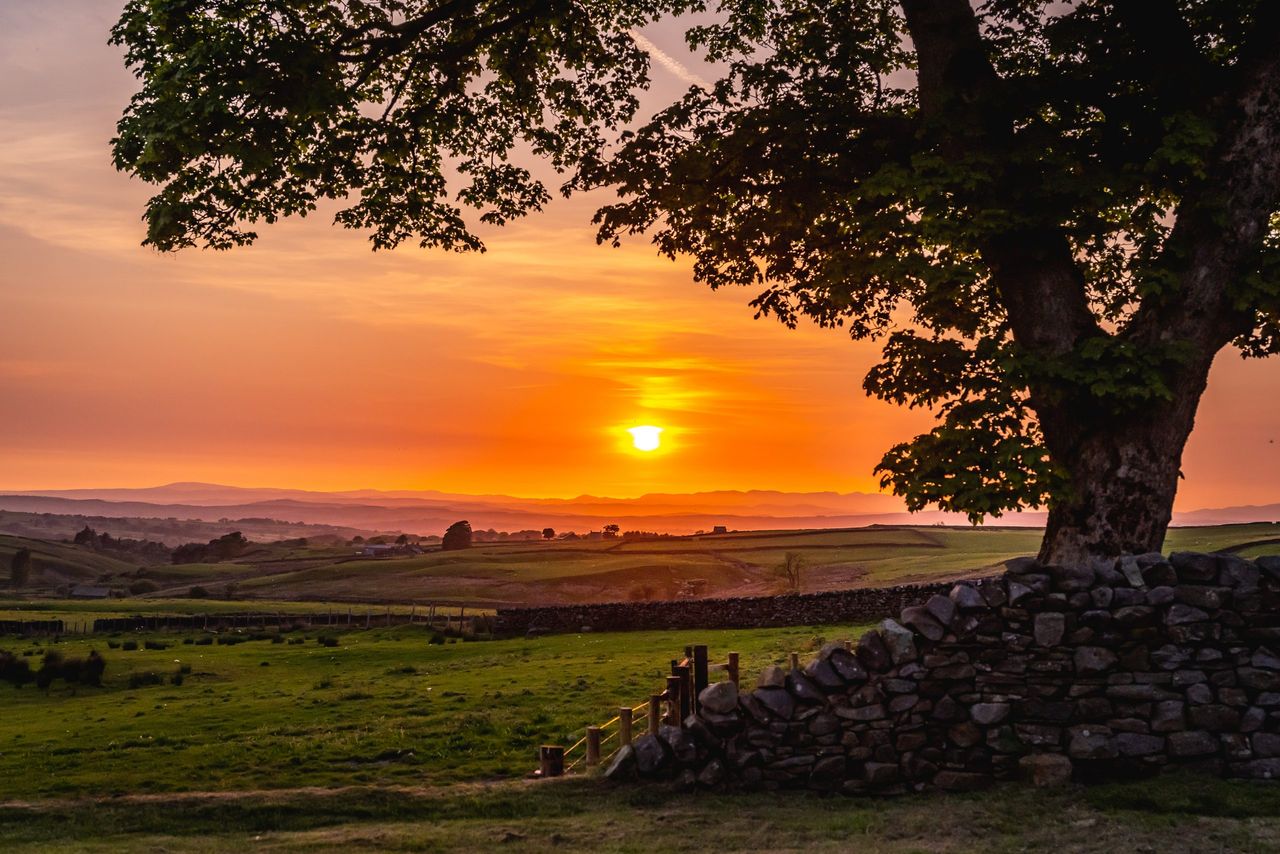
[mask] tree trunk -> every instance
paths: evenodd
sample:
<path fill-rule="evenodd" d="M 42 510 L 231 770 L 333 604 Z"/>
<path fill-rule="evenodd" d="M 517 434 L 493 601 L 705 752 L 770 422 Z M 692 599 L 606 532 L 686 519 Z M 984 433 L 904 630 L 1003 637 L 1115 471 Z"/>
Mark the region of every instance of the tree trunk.
<path fill-rule="evenodd" d="M 1039 561 L 1059 565 L 1088 565 L 1127 554 L 1161 551 L 1179 481 L 1182 453 L 1192 428 L 1198 403 L 1207 383 L 1208 370 L 1212 360 L 1210 355 L 1201 365 L 1187 366 L 1171 387 L 1173 398 L 1124 417 L 1090 418 L 1078 408 L 1058 407 L 1040 417 L 1051 454 L 1069 477 L 1066 493 L 1051 503 Z"/>

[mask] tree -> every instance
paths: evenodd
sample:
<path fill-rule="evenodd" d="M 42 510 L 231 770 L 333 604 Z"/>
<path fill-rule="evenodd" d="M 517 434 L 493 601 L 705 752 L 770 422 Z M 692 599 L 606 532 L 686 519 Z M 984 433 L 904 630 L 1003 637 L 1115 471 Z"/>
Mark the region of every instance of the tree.
<path fill-rule="evenodd" d="M 555 528 L 547 527 L 542 530 L 542 538 L 545 540 L 551 540 L 555 538 L 556 534 Z"/>
<path fill-rule="evenodd" d="M 464 520 L 456 522 L 449 526 L 443 536 L 441 544 L 442 550 L 454 550 L 470 548 L 472 544 L 472 529 L 469 522 Z"/>
<path fill-rule="evenodd" d="M 542 207 L 549 190 L 515 159 L 529 150 L 566 173 L 563 191 L 613 185 L 621 198 L 595 216 L 601 242 L 648 232 L 662 253 L 693 256 L 695 277 L 711 286 L 755 287 L 754 309 L 794 326 L 803 317 L 883 342 L 883 361 L 866 376 L 865 390 L 890 402 L 933 409 L 939 426 L 886 452 L 877 472 L 913 511 L 930 504 L 979 519 L 1026 507 L 1050 508 L 1041 559 L 1069 563 L 1160 548 L 1170 517 L 1183 450 L 1215 355 L 1229 344 L 1256 358 L 1280 351 L 1280 4 L 1256 0 L 1152 0 L 1148 3 L 933 0 L 726 0 L 687 33 L 689 42 L 724 72 L 714 86 L 696 87 L 634 132 L 620 130 L 635 114 L 649 64 L 630 31 L 662 16 L 703 9 L 699 0 L 557 0 L 531 5 L 469 0 L 259 0 L 130 0 L 112 35 L 141 82 L 113 141 L 116 166 L 161 186 L 147 207 L 147 243 L 165 250 L 197 245 L 225 248 L 254 240 L 253 223 L 312 211 L 323 198 L 350 198 L 336 221 L 371 231 L 375 248 L 408 241 L 451 249 L 483 249 L 462 209 L 496 225 Z"/>
<path fill-rule="evenodd" d="M 784 561 L 775 568 L 775 573 L 778 577 L 784 590 L 794 593 L 799 593 L 801 589 L 803 572 L 807 565 L 803 556 L 794 552 L 787 552 L 784 556 Z"/>
<path fill-rule="evenodd" d="M 98 540 L 98 536 L 96 531 L 87 525 L 75 535 L 73 542 L 78 545 L 92 545 L 96 544 Z"/>
<path fill-rule="evenodd" d="M 618 536 L 620 531 L 620 526 L 617 524 L 605 524 L 602 529 L 603 536 L 607 538 L 613 538 Z"/>
<path fill-rule="evenodd" d="M 29 582 L 32 568 L 32 556 L 30 550 L 26 548 L 20 548 L 12 555 L 10 567 L 10 584 L 15 587 L 23 587 Z"/>
<path fill-rule="evenodd" d="M 408 535 L 403 533 L 396 538 L 395 543 L 402 546 L 408 544 L 409 540 Z"/>

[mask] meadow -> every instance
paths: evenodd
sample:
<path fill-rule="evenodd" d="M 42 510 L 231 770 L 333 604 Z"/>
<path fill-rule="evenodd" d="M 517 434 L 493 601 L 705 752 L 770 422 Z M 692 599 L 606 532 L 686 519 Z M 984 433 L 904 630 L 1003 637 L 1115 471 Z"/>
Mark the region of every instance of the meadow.
<path fill-rule="evenodd" d="M 857 636 L 861 626 L 823 626 L 773 630 L 568 635 L 528 640 L 438 643 L 417 627 L 337 634 L 337 646 L 322 646 L 312 633 L 301 643 L 248 640 L 232 645 L 200 645 L 172 635 L 129 639 L 170 644 L 167 649 L 110 649 L 104 637 L 42 645 L 5 639 L 2 648 L 39 654 L 52 647 L 72 656 L 96 647 L 108 660 L 102 688 L 56 686 L 49 692 L 0 686 L 0 845 L 4 850 L 173 851 L 340 849 L 430 851 L 507 844 L 519 850 L 702 851 L 713 836 L 719 847 L 817 851 L 1014 851 L 1052 846 L 1067 850 L 1273 850 L 1280 841 L 1280 792 L 1274 787 L 1175 776 L 1103 787 L 1040 791 L 1012 784 L 979 794 L 856 800 L 799 793 L 734 796 L 676 792 L 658 784 L 620 789 L 591 776 L 530 781 L 538 743 L 571 743 L 588 723 L 599 722 L 660 687 L 667 660 L 691 642 L 708 642 L 715 657 L 733 648 L 742 654 L 744 679 L 822 640 Z M 138 675 L 159 674 L 163 682 L 139 687 Z M 170 679 L 189 665 L 179 685 Z"/>
<path fill-rule="evenodd" d="M 804 562 L 802 588 L 805 592 L 955 579 L 995 572 L 1006 559 L 1036 553 L 1041 533 L 1037 529 L 1005 527 L 880 526 L 860 529 L 750 532 L 654 539 L 479 543 L 467 550 L 375 559 L 359 557 L 354 548 L 328 545 L 258 544 L 236 560 L 208 564 L 138 566 L 75 546 L 0 535 L 0 567 L 7 567 L 11 553 L 25 545 L 33 550 L 36 594 L 51 594 L 77 583 L 108 586 L 122 593 L 141 588 L 120 610 L 151 607 L 153 602 L 188 600 L 193 587 L 202 588 L 215 598 L 253 600 L 266 610 L 281 602 L 396 604 L 425 603 L 483 608 L 517 605 L 674 598 L 686 581 L 698 579 L 704 595 L 767 595 L 779 591 L 777 568 L 790 552 Z M 1232 549 L 1247 557 L 1280 552 L 1280 524 L 1256 524 L 1170 529 L 1165 551 Z"/>

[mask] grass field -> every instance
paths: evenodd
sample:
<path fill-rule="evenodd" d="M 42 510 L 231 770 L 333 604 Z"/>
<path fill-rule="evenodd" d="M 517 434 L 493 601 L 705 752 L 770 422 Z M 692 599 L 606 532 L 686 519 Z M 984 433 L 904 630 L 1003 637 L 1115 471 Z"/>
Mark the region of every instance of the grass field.
<path fill-rule="evenodd" d="M 201 586 L 217 596 L 278 602 L 288 600 L 369 603 L 427 603 L 490 607 L 518 604 L 617 601 L 637 595 L 670 599 L 688 579 L 702 579 L 704 595 L 764 595 L 778 591 L 776 568 L 790 551 L 801 556 L 805 564 L 802 589 L 812 591 L 952 579 L 992 572 L 1009 558 L 1036 553 L 1041 533 L 1036 529 L 890 526 L 843 530 L 752 532 L 635 541 L 621 540 L 484 543 L 467 550 L 382 559 L 358 558 L 351 548 L 261 545 L 237 560 L 222 563 L 139 567 L 77 547 L 0 535 L 0 567 L 7 567 L 10 554 L 22 545 L 32 548 L 39 571 L 34 591 L 47 595 L 70 582 L 106 585 L 122 591 L 142 580 L 156 588 L 114 608 L 132 612 L 150 601 L 185 600 L 192 587 Z M 1233 549 L 1246 556 L 1280 553 L 1280 525 L 1262 524 L 1170 529 L 1165 551 Z"/>
<path fill-rule="evenodd" d="M 175 644 L 164 650 L 103 649 L 109 663 L 103 688 L 0 690 L 0 850 L 455 850 L 497 845 L 519 850 L 629 851 L 736 849 L 791 851 L 1143 851 L 1275 850 L 1280 843 L 1280 787 L 1181 777 L 1047 792 L 1009 785 L 981 794 L 870 799 L 823 798 L 801 793 L 737 796 L 673 792 L 659 785 L 617 789 L 593 778 L 546 782 L 523 779 L 533 767 L 538 743 L 574 741 L 586 724 L 603 720 L 659 687 L 667 659 L 689 642 L 708 642 L 716 656 L 733 647 L 743 653 L 744 678 L 751 679 L 760 667 L 825 639 L 857 635 L 857 626 L 829 626 L 778 630 L 608 634 L 435 645 L 419 630 L 373 630 L 343 634 L 337 647 L 252 640 L 232 646 Z M 192 666 L 183 683 L 130 688 L 129 676 L 146 672 L 172 673 L 184 663 Z M 91 645 L 75 640 L 56 647 L 71 655 Z"/>

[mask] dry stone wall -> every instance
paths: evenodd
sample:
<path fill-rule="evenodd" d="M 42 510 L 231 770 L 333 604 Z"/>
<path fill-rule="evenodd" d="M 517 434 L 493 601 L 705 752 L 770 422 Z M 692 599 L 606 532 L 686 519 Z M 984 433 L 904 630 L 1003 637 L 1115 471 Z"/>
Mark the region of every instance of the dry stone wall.
<path fill-rule="evenodd" d="M 897 613 L 908 605 L 924 601 L 931 595 L 950 591 L 952 583 L 908 585 L 762 597 L 743 597 L 497 609 L 498 630 L 505 634 L 549 633 L 670 629 L 755 628 L 832 623 L 837 622 L 864 623 Z"/>
<path fill-rule="evenodd" d="M 1013 563 L 1003 577 L 958 585 L 902 612 L 862 638 L 852 651 L 834 643 L 797 669 L 767 668 L 750 691 L 724 681 L 702 691 L 698 709 L 678 727 L 666 726 L 619 751 L 607 772 L 614 777 L 672 778 L 709 787 L 800 787 L 849 793 L 971 789 L 1020 774 L 1042 785 L 1071 778 L 1131 776 L 1186 764 L 1228 776 L 1267 779 L 1280 774 L 1280 556 L 1248 561 L 1231 554 L 1130 555 L 1099 569 L 1048 567 L 1025 561 Z"/>

